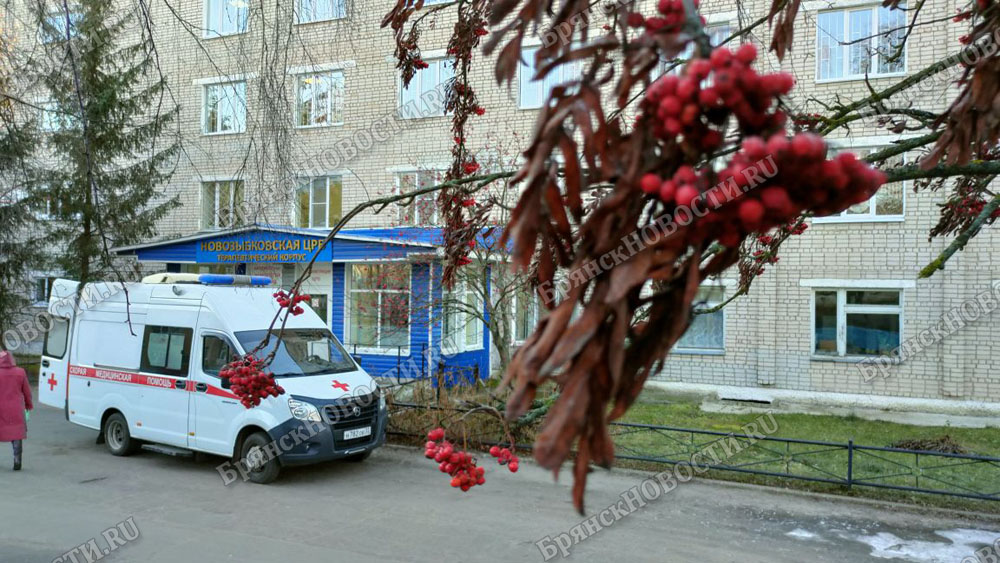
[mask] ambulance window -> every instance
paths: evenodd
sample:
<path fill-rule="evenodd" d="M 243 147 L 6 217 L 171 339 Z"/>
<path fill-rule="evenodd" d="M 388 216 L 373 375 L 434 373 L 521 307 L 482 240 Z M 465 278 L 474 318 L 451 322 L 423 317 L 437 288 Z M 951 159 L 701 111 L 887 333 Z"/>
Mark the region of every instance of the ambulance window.
<path fill-rule="evenodd" d="M 68 328 L 69 326 L 68 319 L 55 317 L 51 317 L 52 324 L 46 336 L 44 350 L 43 354 L 48 357 L 55 358 L 61 358 L 65 355 L 68 335 Z"/>
<path fill-rule="evenodd" d="M 207 374 L 217 376 L 222 368 L 233 359 L 234 352 L 229 343 L 224 339 L 214 336 L 205 335 L 203 339 L 202 364 L 202 371 Z"/>
<path fill-rule="evenodd" d="M 145 329 L 141 370 L 144 371 L 168 375 L 183 376 L 187 375 L 193 331 L 189 328 L 154 326 L 147 325 Z"/>

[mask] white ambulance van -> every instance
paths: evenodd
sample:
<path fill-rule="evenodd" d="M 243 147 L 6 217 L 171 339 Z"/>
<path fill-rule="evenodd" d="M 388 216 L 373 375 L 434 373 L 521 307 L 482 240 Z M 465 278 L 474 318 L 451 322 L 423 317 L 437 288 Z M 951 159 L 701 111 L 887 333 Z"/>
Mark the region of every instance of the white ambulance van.
<path fill-rule="evenodd" d="M 255 408 L 245 409 L 218 372 L 235 355 L 251 351 L 265 338 L 278 306 L 264 277 L 166 273 L 149 276 L 123 290 L 118 283 L 87 284 L 76 313 L 72 305 L 79 283 L 60 279 L 53 283 L 49 310 L 54 319 L 47 335 L 41 361 L 39 392 L 41 403 L 64 409 L 67 421 L 99 431 L 98 443 L 104 442 L 113 455 L 128 455 L 142 448 L 179 456 L 202 452 L 248 461 L 248 479 L 263 484 L 276 479 L 282 467 L 339 459 L 362 460 L 385 442 L 386 402 L 375 381 L 356 363 L 318 315 L 306 306 L 303 314 L 289 317 L 280 343 L 274 334 L 259 358 L 278 348 L 270 369 L 286 394 L 265 399 Z"/>

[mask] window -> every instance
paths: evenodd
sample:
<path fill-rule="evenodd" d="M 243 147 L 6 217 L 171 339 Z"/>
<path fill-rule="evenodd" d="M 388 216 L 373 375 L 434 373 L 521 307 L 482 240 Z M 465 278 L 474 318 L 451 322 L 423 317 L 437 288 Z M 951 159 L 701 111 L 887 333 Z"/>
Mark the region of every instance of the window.
<path fill-rule="evenodd" d="M 48 302 L 51 294 L 52 286 L 56 278 L 54 277 L 36 277 L 33 281 L 33 301 L 36 303 L 41 303 L 43 304 Z"/>
<path fill-rule="evenodd" d="M 226 339 L 215 336 L 207 335 L 203 336 L 202 357 L 202 371 L 207 374 L 218 377 L 219 373 L 223 367 L 232 361 L 235 357 L 235 353 L 234 349 Z"/>
<path fill-rule="evenodd" d="M 43 355 L 52 358 L 63 358 L 67 348 L 69 329 L 69 322 L 67 318 L 49 317 L 52 324 L 47 333 L 44 345 Z"/>
<path fill-rule="evenodd" d="M 328 305 L 329 301 L 328 295 L 324 294 L 310 293 L 311 300 L 307 302 L 318 316 L 326 323 L 328 323 Z"/>
<path fill-rule="evenodd" d="M 304 74 L 297 77 L 296 125 L 300 127 L 327 126 L 343 123 L 344 77 L 341 72 L 328 72 L 317 74 Z"/>
<path fill-rule="evenodd" d="M 145 328 L 140 371 L 183 377 L 187 375 L 193 330 L 189 328 L 158 326 L 147 325 Z"/>
<path fill-rule="evenodd" d="M 331 228 L 341 219 L 342 205 L 342 182 L 340 177 L 320 177 L 301 180 L 296 190 L 296 226 L 303 228 Z"/>
<path fill-rule="evenodd" d="M 445 106 L 446 88 L 454 76 L 453 60 L 445 59 L 424 61 L 428 64 L 427 68 L 417 70 L 407 87 L 401 88 L 400 109 L 400 117 L 406 119 L 440 116 L 445 115 Z"/>
<path fill-rule="evenodd" d="M 348 342 L 357 346 L 373 348 L 386 348 L 409 347 L 409 338 L 410 264 L 350 264 L 349 290 L 350 316 Z"/>
<path fill-rule="evenodd" d="M 675 346 L 676 351 L 691 353 L 707 353 L 724 351 L 724 309 L 712 313 L 695 314 L 688 329 L 677 342 Z M 695 311 L 709 309 L 720 304 L 723 300 L 724 290 L 720 287 L 701 287 L 698 292 L 694 305 Z"/>
<path fill-rule="evenodd" d="M 298 0 L 298 23 L 309 23 L 344 18 L 346 15 L 346 0 Z"/>
<path fill-rule="evenodd" d="M 560 84 L 573 79 L 579 67 L 579 63 L 568 63 L 554 68 L 541 80 L 533 80 L 536 72 L 535 61 L 535 55 L 539 48 L 524 48 L 521 54 L 522 58 L 519 67 L 519 109 L 534 109 L 541 108 L 546 102 L 553 89 Z"/>
<path fill-rule="evenodd" d="M 538 298 L 534 291 L 530 289 L 525 289 L 514 294 L 512 299 L 514 312 L 513 321 L 514 325 L 513 336 L 513 342 L 516 344 L 522 344 L 534 331 L 539 319 L 539 307 Z"/>
<path fill-rule="evenodd" d="M 683 71 L 684 65 L 678 64 L 678 60 L 685 61 L 691 58 L 694 53 L 694 44 L 690 43 L 677 57 L 677 59 L 662 59 L 656 76 L 665 74 L 668 70 L 673 74 L 679 74 Z M 706 32 L 712 46 L 719 46 L 733 34 L 729 23 L 723 23 L 706 26 Z"/>
<path fill-rule="evenodd" d="M 826 80 L 860 78 L 867 76 L 891 75 L 905 72 L 905 48 L 901 46 L 905 38 L 906 17 L 905 4 L 901 3 L 897 9 L 878 6 L 857 9 L 822 12 L 817 16 L 817 80 Z"/>
<path fill-rule="evenodd" d="M 901 294 L 898 290 L 865 290 L 821 289 L 814 293 L 814 354 L 821 356 L 848 356 L 888 354 L 900 345 L 902 309 Z"/>
<path fill-rule="evenodd" d="M 481 349 L 483 345 L 483 324 L 482 319 L 483 304 L 479 294 L 473 284 L 464 281 L 455 283 L 452 289 L 444 294 L 444 303 L 442 309 L 442 348 L 453 353 Z M 477 310 L 479 314 L 472 313 Z"/>
<path fill-rule="evenodd" d="M 205 30 L 204 37 L 216 37 L 241 33 L 246 31 L 249 8 L 248 0 L 206 0 Z"/>
<path fill-rule="evenodd" d="M 233 82 L 228 83 L 205 85 L 204 90 L 204 105 L 203 130 L 204 134 L 238 133 L 245 131 L 246 123 L 246 82 Z"/>
<path fill-rule="evenodd" d="M 41 42 L 47 44 L 67 40 L 67 16 L 65 11 L 56 11 L 48 14 L 44 17 L 39 30 Z M 71 39 L 76 37 L 79 32 L 79 25 L 83 18 L 82 12 L 69 12 L 69 27 L 68 34 Z"/>
<path fill-rule="evenodd" d="M 63 111 L 56 102 L 52 101 L 40 103 L 39 129 L 44 132 L 51 133 L 66 130 L 75 126 L 77 122 L 74 116 Z"/>
<path fill-rule="evenodd" d="M 242 211 L 243 207 L 243 180 L 238 180 L 205 182 L 202 186 L 202 229 L 218 229 L 234 227 L 241 223 L 244 219 Z"/>
<path fill-rule="evenodd" d="M 436 191 L 414 197 L 412 204 L 405 206 L 400 206 L 400 215 L 399 220 L 401 224 L 413 226 L 433 226 L 439 223 L 437 196 Z M 435 186 L 443 181 L 444 172 L 435 170 L 423 170 L 396 174 L 396 192 L 402 194 Z"/>
<path fill-rule="evenodd" d="M 869 199 L 854 205 L 837 215 L 825 217 L 817 217 L 813 219 L 813 223 L 862 222 L 871 222 L 901 220 L 904 218 L 904 204 L 905 182 L 900 181 L 885 184 Z M 903 155 L 898 155 L 885 161 L 885 167 L 894 167 L 905 164 L 906 160 Z M 859 158 L 863 158 L 878 149 L 851 149 Z"/>

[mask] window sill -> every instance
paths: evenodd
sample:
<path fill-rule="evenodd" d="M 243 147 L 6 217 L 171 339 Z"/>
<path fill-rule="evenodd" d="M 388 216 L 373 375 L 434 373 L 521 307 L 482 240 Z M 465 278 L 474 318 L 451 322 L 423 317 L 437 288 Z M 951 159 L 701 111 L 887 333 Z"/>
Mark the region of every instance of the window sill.
<path fill-rule="evenodd" d="M 815 84 L 834 84 L 846 82 L 854 82 L 863 81 L 867 79 L 873 80 L 897 78 L 906 76 L 907 72 L 903 70 L 903 72 L 883 74 L 871 74 L 866 77 L 865 75 L 861 75 L 839 78 L 815 79 Z"/>
<path fill-rule="evenodd" d="M 355 350 L 352 344 L 347 343 L 343 344 L 350 354 L 364 354 L 369 355 L 392 356 L 399 355 L 405 357 L 410 355 L 410 348 L 367 348 L 359 347 Z"/>
<path fill-rule="evenodd" d="M 205 40 L 224 39 L 224 38 L 242 35 L 248 33 L 245 29 L 244 31 L 233 32 L 222 34 L 215 32 L 211 34 L 203 33 L 202 39 Z"/>
<path fill-rule="evenodd" d="M 340 127 L 344 126 L 344 122 L 333 122 L 325 124 L 301 125 L 296 125 L 293 129 L 300 130 L 323 129 L 329 128 Z"/>
<path fill-rule="evenodd" d="M 905 216 L 901 215 L 869 216 L 858 215 L 860 216 L 838 216 L 816 217 L 812 220 L 814 224 L 827 224 L 850 223 L 900 223 L 905 221 Z"/>
<path fill-rule="evenodd" d="M 245 130 L 241 130 L 239 131 L 234 131 L 212 132 L 207 132 L 203 131 L 202 135 L 207 137 L 228 136 L 237 135 L 245 133 Z"/>
<path fill-rule="evenodd" d="M 866 360 L 874 360 L 877 358 L 881 358 L 884 356 L 867 356 L 859 355 L 837 356 L 832 356 L 816 355 L 814 354 L 809 357 L 809 361 L 832 363 L 839 363 L 858 364 Z M 891 365 L 898 365 L 902 363 L 899 359 L 890 357 L 890 361 Z"/>
<path fill-rule="evenodd" d="M 694 349 L 688 348 L 686 349 L 674 349 L 671 353 L 676 355 L 695 356 L 725 356 L 725 349 Z"/>
<path fill-rule="evenodd" d="M 308 25 L 335 22 L 348 19 L 346 14 L 329 18 L 307 21 L 296 21 L 295 24 L 297 26 L 306 26 Z"/>

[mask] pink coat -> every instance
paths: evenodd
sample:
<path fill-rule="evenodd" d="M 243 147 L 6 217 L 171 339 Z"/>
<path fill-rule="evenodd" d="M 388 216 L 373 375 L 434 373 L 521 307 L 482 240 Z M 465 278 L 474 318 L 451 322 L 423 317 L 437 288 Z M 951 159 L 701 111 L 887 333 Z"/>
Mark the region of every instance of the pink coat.
<path fill-rule="evenodd" d="M 25 371 L 21 368 L 17 367 L 12 354 L 6 351 L 0 351 L 0 442 L 4 442 L 25 439 L 26 435 L 25 410 L 33 410 L 33 405 L 31 391 Z"/>

